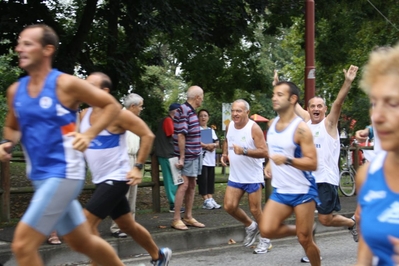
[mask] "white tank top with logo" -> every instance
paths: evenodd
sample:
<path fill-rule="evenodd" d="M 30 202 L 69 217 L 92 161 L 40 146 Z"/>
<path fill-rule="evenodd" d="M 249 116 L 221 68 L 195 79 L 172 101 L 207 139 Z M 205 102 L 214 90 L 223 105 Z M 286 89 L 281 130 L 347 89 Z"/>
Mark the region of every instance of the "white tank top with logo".
<path fill-rule="evenodd" d="M 312 132 L 313 137 L 317 153 L 317 159 L 318 161 L 317 170 L 312 172 L 316 180 L 316 183 L 326 183 L 338 186 L 339 182 L 339 170 L 338 163 L 340 151 L 340 141 L 338 137 L 338 128 L 336 134 L 337 138 L 335 139 L 328 133 L 325 124 L 325 117 L 320 123 L 316 124 L 312 124 L 310 119 L 307 123 Z"/>
<path fill-rule="evenodd" d="M 281 165 L 277 165 L 271 160 L 270 160 L 272 175 L 272 185 L 276 190 L 277 193 L 286 194 L 308 194 L 311 186 L 315 186 L 314 178 L 310 171 L 303 171 L 288 165 L 283 164 Z M 285 156 L 288 158 L 301 158 L 302 154 L 300 146 L 294 142 L 294 136 L 298 125 L 302 122 L 301 118 L 297 117 L 282 131 L 276 131 L 276 125 L 280 118 L 276 117 L 272 123 L 267 134 L 269 156 L 272 156 L 276 154 L 280 154 Z"/>
<path fill-rule="evenodd" d="M 230 164 L 230 169 L 229 180 L 234 182 L 243 184 L 258 183 L 264 183 L 263 170 L 263 158 L 252 158 L 248 156 L 235 154 L 233 147 L 233 143 L 234 144 L 241 147 L 245 147 L 249 150 L 256 149 L 256 147 L 252 135 L 252 127 L 255 122 L 250 119 L 245 126 L 241 129 L 236 129 L 233 121 L 229 124 L 227 133 L 226 138 L 228 142 L 228 153 Z"/>

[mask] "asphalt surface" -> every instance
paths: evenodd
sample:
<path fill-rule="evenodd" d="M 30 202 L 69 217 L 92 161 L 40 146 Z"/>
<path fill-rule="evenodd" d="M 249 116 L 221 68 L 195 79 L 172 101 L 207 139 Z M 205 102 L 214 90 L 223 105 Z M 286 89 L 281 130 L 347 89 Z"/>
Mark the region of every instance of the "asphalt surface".
<path fill-rule="evenodd" d="M 193 210 L 193 217 L 207 226 L 204 228 L 195 228 L 191 227 L 186 231 L 175 230 L 170 226 L 173 218 L 173 214 L 168 212 L 156 213 L 140 213 L 136 214 L 136 220 L 150 232 L 159 247 L 168 247 L 175 251 L 184 251 L 203 248 L 216 247 L 228 243 L 231 239 L 240 244 L 244 238 L 244 226 L 229 215 L 223 209 L 213 210 L 206 210 L 199 208 Z M 40 253 L 46 265 L 75 265 L 79 263 L 87 262 L 88 258 L 71 250 L 66 244 L 55 246 L 44 243 L 40 249 Z M 109 242 L 115 249 L 121 258 L 130 258 L 140 256 L 147 253 L 130 238 L 124 238 L 120 239 L 112 237 L 109 230 L 111 222 L 108 218 L 100 224 L 99 229 L 101 236 Z M 15 227 L 0 228 L 0 265 L 16 265 L 10 246 Z M 356 207 L 356 197 L 340 197 L 342 210 L 338 213 L 350 218 L 353 214 Z M 327 228 L 322 226 L 318 226 L 318 232 L 336 230 L 342 230 L 342 228 Z M 287 223 L 295 223 L 295 217 L 294 216 L 286 220 Z M 242 205 L 241 207 L 249 213 L 248 206 Z M 317 219 L 317 214 L 315 214 L 315 222 Z"/>

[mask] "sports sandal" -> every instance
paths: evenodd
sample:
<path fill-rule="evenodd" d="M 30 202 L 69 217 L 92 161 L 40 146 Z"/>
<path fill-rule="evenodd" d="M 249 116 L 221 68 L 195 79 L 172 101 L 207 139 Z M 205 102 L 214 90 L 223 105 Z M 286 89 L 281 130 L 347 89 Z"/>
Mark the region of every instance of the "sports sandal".
<path fill-rule="evenodd" d="M 193 218 L 189 219 L 183 218 L 183 221 L 186 225 L 200 228 L 204 228 L 205 226 L 205 225 L 199 222 L 195 219 Z"/>
<path fill-rule="evenodd" d="M 47 239 L 47 243 L 50 245 L 60 245 L 62 243 L 58 237 L 59 236 L 51 236 Z"/>
<path fill-rule="evenodd" d="M 171 225 L 172 228 L 179 230 L 188 230 L 188 227 L 181 221 L 183 220 L 175 220 L 177 221 L 173 221 Z"/>

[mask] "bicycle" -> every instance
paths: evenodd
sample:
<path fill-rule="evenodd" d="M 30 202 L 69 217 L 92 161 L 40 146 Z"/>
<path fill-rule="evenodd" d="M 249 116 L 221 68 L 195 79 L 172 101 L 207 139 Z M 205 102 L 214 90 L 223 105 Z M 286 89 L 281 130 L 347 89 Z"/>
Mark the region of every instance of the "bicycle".
<path fill-rule="evenodd" d="M 356 170 L 352 162 L 352 152 L 350 149 L 351 145 L 346 146 L 342 144 L 340 145 L 345 149 L 341 150 L 340 161 L 341 169 L 339 177 L 339 188 L 342 194 L 348 197 L 353 196 L 355 193 L 356 188 L 355 183 Z M 356 144 L 357 142 L 355 141 L 351 144 Z M 341 162 L 343 158 L 344 162 Z"/>

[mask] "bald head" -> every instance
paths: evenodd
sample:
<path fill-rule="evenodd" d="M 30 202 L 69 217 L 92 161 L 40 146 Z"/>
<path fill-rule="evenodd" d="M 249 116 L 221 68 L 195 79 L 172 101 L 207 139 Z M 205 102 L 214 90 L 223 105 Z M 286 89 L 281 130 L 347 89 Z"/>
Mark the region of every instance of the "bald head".
<path fill-rule="evenodd" d="M 200 96 L 203 95 L 203 91 L 201 87 L 197 86 L 193 86 L 189 87 L 189 88 L 187 92 L 187 99 L 192 99 L 196 97 L 196 96 Z"/>
<path fill-rule="evenodd" d="M 108 89 L 108 93 L 112 88 L 112 82 L 108 75 L 104 74 L 106 73 L 98 72 L 92 72 L 87 79 L 89 82 L 101 89 Z"/>
<path fill-rule="evenodd" d="M 202 88 L 198 86 L 191 86 L 187 91 L 187 101 L 194 109 L 200 107 L 202 103 L 204 97 Z"/>

